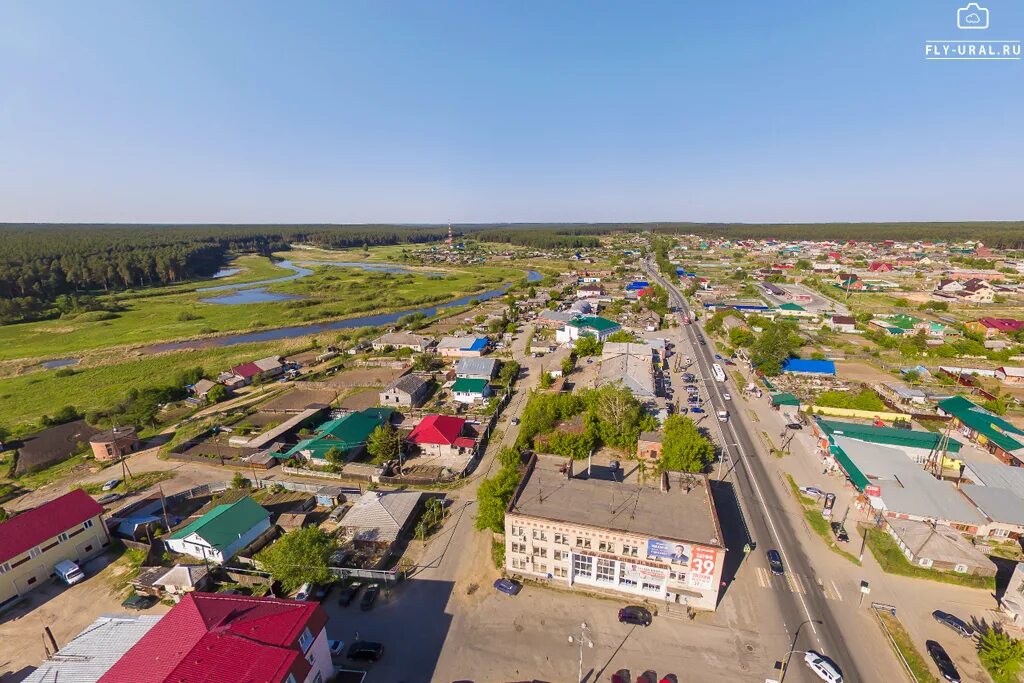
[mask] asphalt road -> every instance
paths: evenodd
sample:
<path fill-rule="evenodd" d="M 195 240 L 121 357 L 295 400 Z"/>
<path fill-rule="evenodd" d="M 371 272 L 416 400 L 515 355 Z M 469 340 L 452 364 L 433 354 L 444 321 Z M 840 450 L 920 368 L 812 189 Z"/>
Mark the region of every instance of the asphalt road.
<path fill-rule="evenodd" d="M 788 571 L 796 570 L 807 576 L 817 576 L 814 565 L 810 562 L 797 538 L 796 531 L 789 517 L 779 513 L 783 505 L 774 487 L 766 484 L 769 475 L 760 460 L 751 428 L 741 410 L 733 410 L 732 401 L 725 401 L 721 393 L 727 389 L 737 396 L 742 388 L 715 381 L 712 373 L 713 351 L 696 340 L 703 335 L 696 323 L 685 327 L 694 352 L 694 358 L 706 385 L 711 406 L 710 416 L 722 409 L 730 411 L 729 421 L 721 426 L 724 436 L 723 457 L 727 458 L 726 466 L 734 465 L 735 479 L 750 531 L 757 548 L 754 552 L 763 553 L 772 548 L 779 550 Z M 841 669 L 845 682 L 865 681 L 860 673 L 828 601 L 822 593 L 810 591 L 806 593 L 783 593 L 780 599 L 781 618 L 792 638 L 792 649 L 798 652 L 813 649 L 831 658 Z M 648 274 L 668 290 L 670 304 L 693 319 L 685 300 L 676 287 L 646 263 Z M 802 669 L 802 655 L 795 653 L 785 679 L 796 678 L 794 668 Z"/>

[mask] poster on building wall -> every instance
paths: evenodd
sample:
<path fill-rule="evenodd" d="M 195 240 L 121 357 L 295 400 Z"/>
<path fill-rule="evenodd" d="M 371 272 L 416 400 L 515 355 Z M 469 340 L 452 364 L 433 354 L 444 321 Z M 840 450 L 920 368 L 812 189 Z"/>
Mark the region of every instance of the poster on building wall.
<path fill-rule="evenodd" d="M 693 545 L 688 578 L 688 585 L 693 588 L 701 590 L 709 590 L 714 588 L 717 552 L 713 549 Z"/>
<path fill-rule="evenodd" d="M 670 562 L 671 564 L 686 565 L 690 563 L 691 551 L 690 545 L 657 539 L 649 539 L 647 543 L 647 558 L 653 560 L 661 560 Z"/>

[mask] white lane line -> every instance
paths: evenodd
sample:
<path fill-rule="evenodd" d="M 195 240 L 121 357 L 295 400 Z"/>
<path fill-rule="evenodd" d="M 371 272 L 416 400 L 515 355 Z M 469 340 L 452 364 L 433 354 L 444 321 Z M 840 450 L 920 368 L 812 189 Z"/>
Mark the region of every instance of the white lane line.
<path fill-rule="evenodd" d="M 834 581 L 830 580 L 833 590 L 835 597 L 840 601 L 844 601 L 841 593 Z"/>
<path fill-rule="evenodd" d="M 757 571 L 756 573 L 758 582 L 761 588 L 767 588 L 768 584 L 765 577 L 765 570 L 760 567 L 756 567 Z"/>

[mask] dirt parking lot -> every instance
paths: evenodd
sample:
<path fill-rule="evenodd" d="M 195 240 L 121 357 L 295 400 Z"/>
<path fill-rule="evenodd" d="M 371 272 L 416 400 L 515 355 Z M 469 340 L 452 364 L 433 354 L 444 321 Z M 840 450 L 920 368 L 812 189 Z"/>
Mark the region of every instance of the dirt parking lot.
<path fill-rule="evenodd" d="M 355 368 L 339 372 L 325 380 L 324 383 L 332 387 L 345 388 L 376 386 L 385 386 L 407 372 L 407 368 L 369 367 L 367 368 Z"/>
<path fill-rule="evenodd" d="M 91 560 L 82 567 L 88 579 L 70 588 L 54 581 L 45 584 L 28 595 L 26 601 L 0 614 L 0 682 L 15 683 L 24 679 L 45 659 L 43 627 L 49 626 L 59 646 L 63 646 L 99 616 L 127 612 L 119 605 L 127 594 L 127 589 L 116 591 L 117 573 L 123 569 L 123 565 L 113 563 L 120 553 L 120 548 Z M 170 607 L 159 604 L 143 613 L 156 614 L 166 612 Z"/>

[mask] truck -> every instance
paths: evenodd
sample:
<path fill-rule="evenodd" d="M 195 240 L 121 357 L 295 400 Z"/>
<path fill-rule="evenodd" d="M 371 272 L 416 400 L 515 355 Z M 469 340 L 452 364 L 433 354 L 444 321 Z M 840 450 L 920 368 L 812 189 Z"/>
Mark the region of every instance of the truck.
<path fill-rule="evenodd" d="M 729 414 L 727 410 L 721 410 L 717 412 L 718 420 L 723 423 L 728 421 L 729 417 Z"/>
<path fill-rule="evenodd" d="M 56 563 L 54 567 L 55 574 L 59 580 L 70 586 L 75 584 L 85 579 L 85 575 L 80 568 L 75 562 L 68 560 L 63 560 Z"/>

